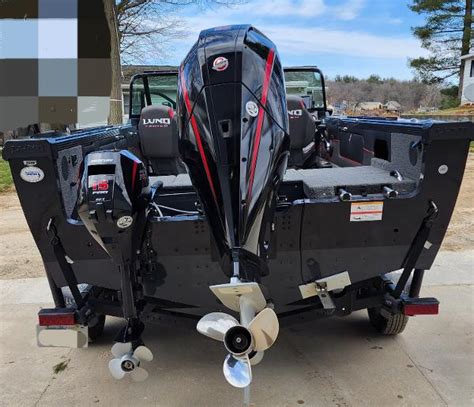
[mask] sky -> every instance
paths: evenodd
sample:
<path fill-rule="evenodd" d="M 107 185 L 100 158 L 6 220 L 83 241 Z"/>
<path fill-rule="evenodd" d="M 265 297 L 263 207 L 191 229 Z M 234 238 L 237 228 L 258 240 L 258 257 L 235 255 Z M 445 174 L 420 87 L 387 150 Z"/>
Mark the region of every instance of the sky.
<path fill-rule="evenodd" d="M 407 5 L 409 0 L 249 0 L 245 3 L 229 7 L 198 8 L 194 6 L 181 9 L 177 15 L 184 23 L 188 33 L 185 38 L 171 41 L 170 47 L 171 51 L 163 63 L 179 64 L 197 38 L 201 30 L 222 25 L 248 23 L 253 25 L 269 37 L 276 44 L 284 66 L 297 65 L 318 65 L 328 77 L 333 78 L 337 75 L 351 75 L 362 78 L 374 74 L 401 79 L 409 79 L 413 77 L 413 72 L 408 66 L 408 59 L 426 54 L 420 43 L 411 33 L 411 27 L 422 24 L 423 18 L 410 11 Z"/>

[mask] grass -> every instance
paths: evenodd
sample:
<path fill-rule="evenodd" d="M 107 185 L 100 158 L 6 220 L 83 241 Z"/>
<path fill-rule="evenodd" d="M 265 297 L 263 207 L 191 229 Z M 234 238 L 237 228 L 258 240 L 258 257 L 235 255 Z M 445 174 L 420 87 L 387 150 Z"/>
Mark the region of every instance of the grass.
<path fill-rule="evenodd" d="M 54 373 L 56 374 L 60 373 L 66 369 L 70 361 L 70 359 L 69 359 L 62 361 L 55 365 L 53 368 Z"/>
<path fill-rule="evenodd" d="M 13 181 L 8 162 L 4 161 L 0 156 L 0 192 L 4 192 L 9 191 L 13 189 Z"/>

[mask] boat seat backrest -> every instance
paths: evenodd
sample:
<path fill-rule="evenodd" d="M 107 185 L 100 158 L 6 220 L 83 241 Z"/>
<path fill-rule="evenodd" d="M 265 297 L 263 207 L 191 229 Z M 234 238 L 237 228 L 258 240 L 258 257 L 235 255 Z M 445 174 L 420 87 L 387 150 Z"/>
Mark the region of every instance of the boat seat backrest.
<path fill-rule="evenodd" d="M 291 149 L 301 149 L 305 147 L 314 140 L 315 132 L 316 129 L 315 122 L 312 116 L 305 106 L 303 100 L 300 96 L 292 95 L 287 95 L 287 103 L 289 118 L 289 125 L 291 144 Z"/>
<path fill-rule="evenodd" d="M 161 105 L 143 107 L 138 126 L 138 130 L 142 152 L 147 159 L 152 168 L 152 172 L 157 175 L 169 175 L 178 174 L 184 172 L 184 167 L 179 157 L 177 124 L 174 112 L 172 108 Z"/>
<path fill-rule="evenodd" d="M 312 115 L 307 109 L 302 98 L 296 95 L 287 95 L 287 103 L 289 119 L 290 149 L 290 156 L 289 165 L 292 166 L 299 167 L 303 166 L 305 161 L 315 150 L 315 144 L 314 142 L 316 129 L 316 125 Z"/>

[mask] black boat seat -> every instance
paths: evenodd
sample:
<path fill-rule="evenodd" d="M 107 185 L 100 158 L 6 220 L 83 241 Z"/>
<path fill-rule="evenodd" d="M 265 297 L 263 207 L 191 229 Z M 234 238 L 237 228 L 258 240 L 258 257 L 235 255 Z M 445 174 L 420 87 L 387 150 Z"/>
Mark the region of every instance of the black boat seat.
<path fill-rule="evenodd" d="M 304 167 L 306 162 L 316 150 L 315 136 L 316 130 L 316 125 L 313 117 L 306 107 L 302 98 L 296 95 L 287 95 L 287 104 L 289 117 L 290 149 L 290 154 L 288 166 L 298 168 Z"/>
<path fill-rule="evenodd" d="M 142 153 L 148 160 L 151 167 L 151 173 L 158 175 L 180 174 L 185 172 L 185 168 L 179 157 L 178 142 L 178 133 L 176 120 L 173 109 L 169 107 L 161 105 L 154 105 L 143 108 L 141 114 L 138 126 L 138 131 Z"/>
<path fill-rule="evenodd" d="M 416 190 L 416 181 L 408 177 L 404 177 L 400 180 L 389 171 L 372 166 L 360 166 L 358 167 L 351 167 L 311 169 L 288 169 L 285 174 L 283 182 L 302 182 L 305 198 L 316 199 L 337 197 L 339 193 L 339 189 L 343 188 L 354 195 L 359 195 L 363 192 L 370 194 L 379 194 L 383 191 L 383 187 L 387 186 L 398 191 L 400 193 L 407 193 Z M 150 182 L 152 183 L 159 180 L 163 183 L 163 190 L 192 189 L 192 184 L 188 174 L 180 174 L 176 176 L 171 175 L 165 176 L 151 177 Z"/>

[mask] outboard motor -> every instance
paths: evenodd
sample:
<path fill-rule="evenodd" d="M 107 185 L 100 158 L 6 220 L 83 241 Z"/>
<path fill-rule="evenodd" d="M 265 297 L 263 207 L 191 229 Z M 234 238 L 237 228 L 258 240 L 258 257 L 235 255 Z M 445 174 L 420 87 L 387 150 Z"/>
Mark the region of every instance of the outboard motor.
<path fill-rule="evenodd" d="M 133 242 L 132 235 L 137 232 L 137 224 L 144 223 L 139 218 L 146 208 L 148 187 L 148 176 L 144 165 L 141 160 L 126 150 L 119 151 L 102 151 L 91 153 L 84 159 L 84 168 L 78 204 L 78 213 L 86 228 L 97 241 L 118 265 L 124 262 L 129 262 L 133 256 L 132 251 Z"/>
<path fill-rule="evenodd" d="M 260 281 L 261 276 L 267 274 L 266 260 L 268 248 L 266 235 L 271 226 L 278 187 L 286 169 L 289 151 L 288 120 L 283 71 L 275 45 L 262 33 L 247 24 L 204 30 L 180 67 L 178 106 L 180 132 L 180 151 L 202 202 L 223 262 L 224 271 L 230 276 L 235 276 L 247 281 Z"/>
<path fill-rule="evenodd" d="M 235 387 L 248 388 L 252 380 L 251 365 L 261 361 L 263 354 L 276 340 L 279 328 L 278 319 L 272 308 L 268 307 L 268 298 L 261 284 L 261 277 L 268 274 L 267 258 L 278 189 L 287 166 L 289 151 L 288 119 L 283 72 L 275 45 L 263 33 L 248 25 L 213 28 L 202 32 L 198 40 L 181 64 L 179 75 L 178 108 L 180 135 L 180 151 L 201 200 L 217 246 L 224 271 L 231 278 L 229 283 L 209 287 L 223 305 L 240 314 L 240 322 L 228 314 L 217 312 L 208 314 L 199 321 L 196 329 L 204 335 L 223 342 L 229 353 L 224 362 L 223 372 L 228 382 Z"/>
<path fill-rule="evenodd" d="M 119 334 L 111 351 L 116 358 L 110 361 L 109 368 L 115 379 L 122 379 L 128 372 L 134 381 L 144 380 L 149 375 L 140 365 L 140 361 L 153 359 L 152 353 L 143 344 L 141 337 L 144 326 L 139 317 L 136 306 L 135 290 L 136 280 L 134 261 L 141 244 L 146 219 L 145 212 L 147 206 L 149 194 L 147 170 L 140 159 L 126 150 L 121 151 L 101 151 L 88 154 L 84 161 L 84 168 L 78 202 L 78 214 L 88 231 L 110 256 L 120 272 L 121 278 L 121 299 L 123 315 L 127 320 L 127 325 Z"/>

